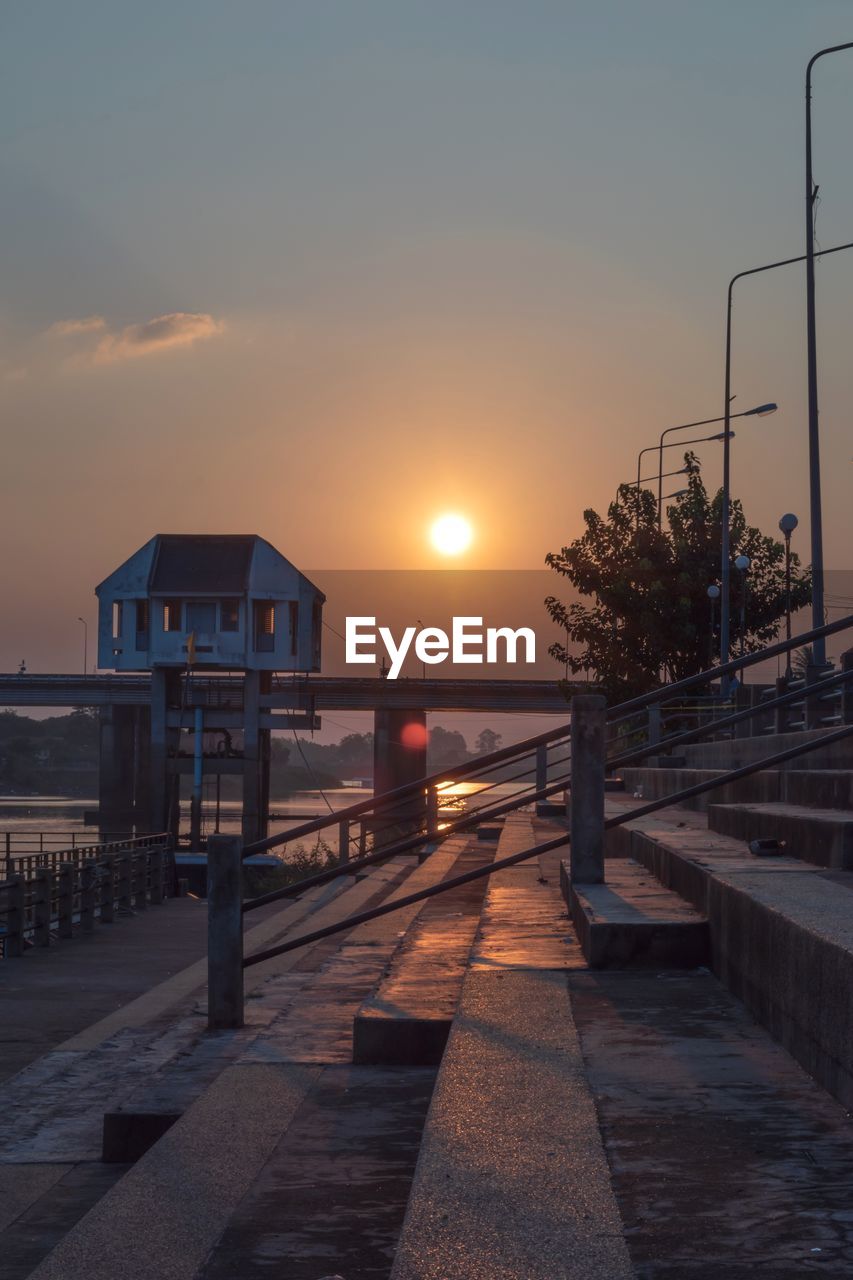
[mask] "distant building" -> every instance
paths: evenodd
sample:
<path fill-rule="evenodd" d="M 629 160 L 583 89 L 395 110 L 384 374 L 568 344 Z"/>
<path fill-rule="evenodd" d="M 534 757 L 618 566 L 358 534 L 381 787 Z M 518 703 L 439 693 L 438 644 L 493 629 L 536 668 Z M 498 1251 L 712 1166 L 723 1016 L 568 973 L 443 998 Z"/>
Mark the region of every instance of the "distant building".
<path fill-rule="evenodd" d="M 181 535 L 157 534 L 95 588 L 99 601 L 98 664 L 101 669 L 136 671 L 164 667 L 187 667 L 265 671 L 318 671 L 320 667 L 323 594 L 269 543 L 257 535 Z"/>

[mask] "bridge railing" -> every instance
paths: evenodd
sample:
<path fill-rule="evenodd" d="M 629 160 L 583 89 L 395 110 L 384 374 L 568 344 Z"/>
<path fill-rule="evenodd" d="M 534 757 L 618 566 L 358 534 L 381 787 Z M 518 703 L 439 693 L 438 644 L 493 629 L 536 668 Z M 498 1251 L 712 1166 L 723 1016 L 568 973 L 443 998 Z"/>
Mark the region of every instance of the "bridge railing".
<path fill-rule="evenodd" d="M 11 874 L 20 860 L 29 858 L 68 852 L 73 854 L 78 851 L 98 849 L 108 844 L 132 842 L 135 837 L 126 831 L 102 832 L 96 842 L 88 832 L 46 829 L 34 830 L 16 828 L 0 831 L 0 844 L 5 874 Z"/>
<path fill-rule="evenodd" d="M 29 946 L 48 947 L 54 938 L 72 938 L 76 928 L 83 933 L 92 932 L 96 920 L 111 924 L 118 915 L 130 915 L 149 906 L 162 904 L 171 893 L 174 882 L 174 856 L 169 836 L 161 834 L 102 845 L 31 855 L 20 868 L 0 882 L 0 945 L 4 959 L 21 957 Z"/>

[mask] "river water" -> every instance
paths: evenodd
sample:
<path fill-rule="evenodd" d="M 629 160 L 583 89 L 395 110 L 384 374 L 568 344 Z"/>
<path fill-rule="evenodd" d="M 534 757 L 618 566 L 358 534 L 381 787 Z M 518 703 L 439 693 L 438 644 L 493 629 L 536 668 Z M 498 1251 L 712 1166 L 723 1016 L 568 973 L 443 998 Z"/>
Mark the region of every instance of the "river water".
<path fill-rule="evenodd" d="M 25 797 L 0 795 L 0 860 L 8 837 L 12 853 L 36 852 L 98 842 L 98 827 L 85 825 L 85 814 L 97 809 L 97 800 L 51 796 Z M 361 786 L 295 792 L 287 798 L 271 800 L 270 834 L 291 829 L 311 817 L 321 817 L 371 797 L 372 791 Z M 471 797 L 483 789 L 484 783 L 462 782 L 442 791 L 442 807 L 461 814 Z M 240 829 L 241 803 L 230 799 L 221 803 L 219 829 L 222 833 L 238 833 Z M 487 802 L 495 803 L 518 790 L 517 784 L 497 784 L 490 791 Z M 203 816 L 203 835 L 212 834 L 215 828 L 214 806 L 206 804 Z M 184 802 L 181 811 L 180 835 L 188 836 L 189 806 Z M 128 834 L 116 831 L 115 836 Z"/>

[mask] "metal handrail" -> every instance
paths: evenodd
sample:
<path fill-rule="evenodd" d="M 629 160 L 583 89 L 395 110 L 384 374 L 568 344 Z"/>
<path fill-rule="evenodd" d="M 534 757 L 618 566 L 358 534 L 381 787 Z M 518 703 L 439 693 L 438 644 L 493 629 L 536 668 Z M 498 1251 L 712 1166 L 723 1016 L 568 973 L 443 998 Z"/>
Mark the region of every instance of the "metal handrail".
<path fill-rule="evenodd" d="M 357 859 L 325 869 L 299 881 L 243 902 L 242 908 L 243 914 L 274 902 L 298 895 L 313 887 L 327 883 L 341 875 L 351 875 L 363 868 L 413 850 L 437 838 L 444 839 L 486 821 L 501 817 L 519 807 L 540 801 L 566 789 L 568 776 L 564 777 L 532 793 L 525 792 L 522 797 L 514 797 L 497 805 L 479 810 L 443 825 L 440 831 L 414 834 Z"/>
<path fill-rule="evenodd" d="M 244 857 L 283 845 L 419 793 L 441 782 L 460 780 L 534 750 L 538 746 L 553 743 L 569 736 L 569 726 L 563 725 L 459 765 L 435 773 L 346 807 L 282 833 L 278 833 L 247 845 L 242 852 Z M 744 655 L 723 665 L 708 669 L 670 685 L 663 685 L 648 693 L 613 706 L 607 713 L 608 724 L 624 720 L 636 711 L 668 699 L 697 684 L 708 683 L 718 678 L 798 648 L 821 636 L 833 635 L 853 626 L 853 614 L 751 654 Z"/>
<path fill-rule="evenodd" d="M 791 650 L 808 644 L 815 639 L 829 636 L 853 627 L 853 614 L 811 630 L 791 639 L 778 642 L 752 654 L 744 655 L 727 663 L 708 669 L 669 685 L 664 685 L 654 690 L 614 706 L 608 714 L 608 721 L 625 718 L 632 713 L 673 696 L 698 683 L 709 683 L 720 677 L 781 655 Z"/>
<path fill-rule="evenodd" d="M 357 818 L 381 805 L 395 803 L 444 782 L 460 781 L 475 773 L 488 771 L 507 761 L 521 758 L 521 754 L 531 754 L 536 747 L 569 737 L 569 725 L 561 726 L 466 762 L 438 771 L 375 796 L 370 797 L 284 832 L 278 833 L 247 845 L 242 852 L 244 857 L 299 839 L 348 819 Z"/>
<path fill-rule="evenodd" d="M 351 929 L 371 920 L 523 862 L 570 843 L 570 838 L 568 832 L 560 836 L 494 862 L 393 901 L 353 915 L 326 927 L 287 941 L 243 959 L 244 969 L 309 944 Z M 728 783 L 743 778 L 817 749 L 853 736 L 853 724 L 844 728 L 794 746 L 774 755 L 738 768 L 621 814 L 605 819 L 604 829 L 612 829 Z"/>
<path fill-rule="evenodd" d="M 694 742 L 711 732 L 718 731 L 780 707 L 804 701 L 803 689 L 799 688 L 716 720 L 711 723 L 664 738 L 655 743 L 628 751 L 607 760 L 607 770 L 621 767 L 672 748 Z M 808 686 L 808 697 L 841 686 L 853 679 L 853 670 L 841 672 Z"/>

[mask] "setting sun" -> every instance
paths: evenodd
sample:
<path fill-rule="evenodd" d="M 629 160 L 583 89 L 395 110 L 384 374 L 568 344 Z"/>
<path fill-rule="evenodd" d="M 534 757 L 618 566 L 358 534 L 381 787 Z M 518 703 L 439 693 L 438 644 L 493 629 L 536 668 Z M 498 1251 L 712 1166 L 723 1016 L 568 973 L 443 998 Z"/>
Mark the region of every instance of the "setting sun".
<path fill-rule="evenodd" d="M 461 554 L 470 546 L 473 536 L 472 526 L 466 518 L 456 514 L 445 514 L 435 520 L 430 529 L 430 538 L 433 545 L 439 553 L 451 556 Z"/>

